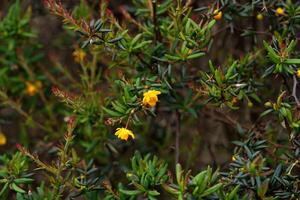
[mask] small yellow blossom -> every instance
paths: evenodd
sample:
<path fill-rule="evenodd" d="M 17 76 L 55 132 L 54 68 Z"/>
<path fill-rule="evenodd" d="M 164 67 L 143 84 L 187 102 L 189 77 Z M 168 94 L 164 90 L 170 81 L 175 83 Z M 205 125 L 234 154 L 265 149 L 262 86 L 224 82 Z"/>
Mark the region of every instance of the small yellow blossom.
<path fill-rule="evenodd" d="M 258 18 L 256 19 L 260 21 L 263 20 L 264 17 L 263 16 L 260 12 L 259 14 L 257 14 L 256 18 Z"/>
<path fill-rule="evenodd" d="M 129 171 L 126 175 L 128 176 L 126 177 L 130 177 L 129 178 L 133 176 L 134 175 L 130 172 Z"/>
<path fill-rule="evenodd" d="M 236 161 L 236 158 L 234 154 L 232 157 L 232 161 Z"/>
<path fill-rule="evenodd" d="M 41 88 L 42 87 L 42 83 L 39 81 L 35 81 L 37 82 L 26 82 L 26 94 L 30 96 L 34 96 Z"/>
<path fill-rule="evenodd" d="M 132 131 L 127 129 L 128 128 L 117 128 L 115 134 L 119 139 L 127 141 L 130 135 L 134 140 L 135 137 Z"/>
<path fill-rule="evenodd" d="M 143 95 L 143 105 L 147 106 L 148 104 L 150 107 L 154 107 L 158 101 L 158 97 L 156 97 L 162 93 L 159 91 L 154 90 L 150 90 L 146 92 Z"/>
<path fill-rule="evenodd" d="M 300 77 L 300 69 L 298 69 L 296 74 L 299 79 Z"/>
<path fill-rule="evenodd" d="M 5 145 L 7 141 L 6 136 L 2 133 L 0 131 L 0 146 Z"/>
<path fill-rule="evenodd" d="M 83 62 L 84 58 L 85 60 L 86 54 L 82 49 L 77 49 L 73 52 L 72 56 L 73 55 L 75 62 L 79 63 Z"/>
<path fill-rule="evenodd" d="M 220 11 L 217 9 L 215 10 L 214 10 L 213 14 L 214 14 L 213 18 L 216 20 L 221 20 L 222 18 L 222 11 Z"/>
<path fill-rule="evenodd" d="M 285 13 L 284 9 L 280 7 L 279 6 L 276 10 L 276 15 L 280 16 L 278 15 L 284 15 Z"/>

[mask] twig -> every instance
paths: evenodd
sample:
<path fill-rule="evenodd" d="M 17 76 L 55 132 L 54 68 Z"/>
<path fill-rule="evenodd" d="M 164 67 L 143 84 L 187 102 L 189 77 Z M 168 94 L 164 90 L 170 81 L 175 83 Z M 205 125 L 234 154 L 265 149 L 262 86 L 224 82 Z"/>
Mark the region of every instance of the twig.
<path fill-rule="evenodd" d="M 294 74 L 293 79 L 293 88 L 292 95 L 294 98 L 298 107 L 300 106 L 300 104 L 299 100 L 297 96 L 297 92 L 296 89 L 297 91 L 297 86 L 298 82 L 296 77 Z"/>
<path fill-rule="evenodd" d="M 156 13 L 157 7 L 157 2 L 156 0 L 152 0 L 152 4 L 153 14 L 152 12 L 153 16 L 152 15 L 153 19 L 153 23 L 154 27 L 155 36 L 154 40 L 155 39 L 154 43 L 156 43 L 160 41 L 160 34 L 157 23 L 157 11 Z"/>

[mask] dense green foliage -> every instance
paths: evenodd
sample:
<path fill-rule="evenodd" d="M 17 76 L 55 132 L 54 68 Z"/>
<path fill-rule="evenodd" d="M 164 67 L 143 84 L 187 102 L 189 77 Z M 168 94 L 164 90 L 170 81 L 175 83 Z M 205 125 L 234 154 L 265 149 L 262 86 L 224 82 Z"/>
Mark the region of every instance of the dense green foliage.
<path fill-rule="evenodd" d="M 237 200 L 252 200 L 300 199 L 300 103 L 299 99 L 300 87 L 300 54 L 298 45 L 300 25 L 300 2 L 288 0 L 284 1 L 269 0 L 241 1 L 221 0 L 217 1 L 167 0 L 133 0 L 128 2 L 110 1 L 93 1 L 81 0 L 75 5 L 54 0 L 45 0 L 41 3 L 16 0 L 8 2 L 0 14 L 0 199 L 36 200 L 83 199 L 100 200 L 153 199 L 202 200 L 206 199 Z M 222 147 L 207 142 L 210 137 L 226 144 Z M 63 27 L 54 24 L 57 19 L 62 20 Z M 209 156 L 209 162 L 202 162 Z"/>

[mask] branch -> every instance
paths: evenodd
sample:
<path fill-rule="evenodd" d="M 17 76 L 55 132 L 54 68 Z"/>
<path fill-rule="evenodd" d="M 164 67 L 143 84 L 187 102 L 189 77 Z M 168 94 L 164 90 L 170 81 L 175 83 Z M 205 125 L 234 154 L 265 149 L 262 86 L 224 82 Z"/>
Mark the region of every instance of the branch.
<path fill-rule="evenodd" d="M 300 104 L 299 100 L 297 96 L 297 86 L 298 82 L 296 77 L 297 76 L 293 75 L 293 88 L 292 95 L 294 98 L 298 107 L 300 106 Z"/>

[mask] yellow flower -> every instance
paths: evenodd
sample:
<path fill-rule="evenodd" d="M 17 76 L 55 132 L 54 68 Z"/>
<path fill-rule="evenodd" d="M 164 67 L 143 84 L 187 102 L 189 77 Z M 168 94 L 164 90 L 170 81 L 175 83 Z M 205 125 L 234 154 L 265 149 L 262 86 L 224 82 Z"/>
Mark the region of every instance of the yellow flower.
<path fill-rule="evenodd" d="M 30 96 L 34 96 L 39 90 L 42 86 L 42 83 L 39 81 L 35 81 L 37 82 L 26 82 L 26 94 Z"/>
<path fill-rule="evenodd" d="M 216 20 L 221 20 L 222 18 L 222 11 L 220 11 L 217 9 L 215 10 L 214 10 L 213 14 L 214 14 L 213 18 Z"/>
<path fill-rule="evenodd" d="M 260 21 L 263 20 L 264 17 L 263 16 L 260 12 L 259 14 L 257 14 L 256 18 L 258 18 L 256 19 Z"/>
<path fill-rule="evenodd" d="M 159 91 L 154 90 L 150 90 L 146 92 L 143 95 L 143 105 L 147 106 L 148 104 L 150 107 L 154 107 L 158 101 L 158 97 L 156 97 L 162 93 Z"/>
<path fill-rule="evenodd" d="M 299 79 L 300 77 L 300 69 L 298 69 L 296 74 Z"/>
<path fill-rule="evenodd" d="M 81 49 L 77 49 L 73 52 L 72 56 L 73 55 L 75 62 L 79 63 L 83 62 L 84 58 L 86 57 L 86 53 Z"/>
<path fill-rule="evenodd" d="M 0 146 L 5 145 L 7 141 L 6 136 L 2 133 L 0 133 Z"/>
<path fill-rule="evenodd" d="M 119 139 L 127 141 L 129 136 L 130 136 L 134 139 L 135 137 L 132 131 L 125 128 L 117 128 L 115 134 Z"/>
<path fill-rule="evenodd" d="M 276 15 L 284 15 L 285 13 L 284 9 L 280 7 L 279 6 L 276 10 Z"/>

